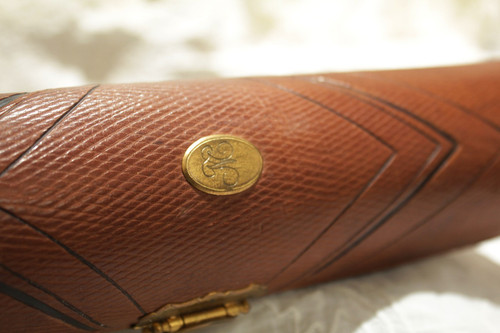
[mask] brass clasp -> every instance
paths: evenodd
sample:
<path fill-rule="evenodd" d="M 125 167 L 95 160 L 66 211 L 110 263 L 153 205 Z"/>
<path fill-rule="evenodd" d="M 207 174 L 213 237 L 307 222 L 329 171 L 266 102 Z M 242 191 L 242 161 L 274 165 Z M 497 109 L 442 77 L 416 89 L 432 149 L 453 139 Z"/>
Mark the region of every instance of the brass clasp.
<path fill-rule="evenodd" d="M 202 311 L 179 316 L 173 316 L 161 323 L 154 323 L 152 327 L 144 328 L 142 332 L 145 333 L 166 333 L 177 332 L 180 330 L 195 327 L 218 320 L 235 317 L 243 313 L 248 313 L 250 308 L 248 303 L 246 300 L 238 303 L 228 303 L 218 307 Z"/>
<path fill-rule="evenodd" d="M 168 304 L 156 311 L 141 318 L 139 322 L 134 328 L 141 329 L 143 333 L 166 333 L 177 332 L 186 329 L 201 326 L 216 321 L 235 317 L 249 312 L 250 307 L 246 299 L 250 297 L 260 296 L 266 293 L 266 287 L 253 284 L 243 289 L 224 292 L 214 292 L 202 297 L 191 300 L 186 302 L 173 304 Z"/>

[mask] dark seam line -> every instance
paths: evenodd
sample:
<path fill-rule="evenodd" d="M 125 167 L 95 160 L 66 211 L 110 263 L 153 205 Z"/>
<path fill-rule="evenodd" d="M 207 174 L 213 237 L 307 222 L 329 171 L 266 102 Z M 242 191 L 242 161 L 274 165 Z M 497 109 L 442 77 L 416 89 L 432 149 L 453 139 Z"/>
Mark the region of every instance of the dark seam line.
<path fill-rule="evenodd" d="M 0 178 L 13 167 L 24 157 L 32 151 L 43 139 L 63 121 L 71 112 L 77 108 L 90 93 L 96 89 L 100 85 L 96 85 L 88 91 L 71 107 L 65 112 L 46 130 L 42 134 L 29 148 L 22 153 L 12 162 L 0 173 Z"/>
<path fill-rule="evenodd" d="M 22 280 L 28 283 L 34 287 L 51 296 L 66 307 L 68 308 L 82 317 L 95 324 L 102 327 L 106 327 L 105 325 L 95 320 L 91 317 L 68 302 L 49 290 L 33 281 L 25 277 L 19 273 L 14 271 L 5 265 L 0 262 L 0 267 L 1 267 L 13 275 Z"/>
<path fill-rule="evenodd" d="M 397 153 L 395 152 L 386 160 L 382 166 L 363 188 L 350 201 L 324 229 L 302 250 L 294 259 L 281 270 L 270 279 L 267 284 L 269 284 L 280 275 L 285 271 L 292 265 L 310 249 L 319 239 L 323 237 L 326 232 L 333 226 L 338 219 L 346 213 L 349 209 L 376 181 L 386 170 L 396 157 Z M 292 281 L 295 282 L 296 280 Z"/>
<path fill-rule="evenodd" d="M 61 247 L 67 252 L 86 265 L 94 271 L 120 291 L 131 301 L 142 314 L 146 314 L 141 306 L 121 287 L 113 280 L 96 267 L 74 251 L 60 242 L 56 239 L 30 223 L 20 218 L 11 212 L 1 207 L 0 210 L 3 211 L 19 221 L 29 226 L 49 239 Z M 90 93 L 100 86 L 98 84 L 87 91 L 87 93 L 80 98 L 73 106 L 57 119 L 55 123 L 50 126 L 35 142 L 35 143 L 24 152 L 5 169 L 0 175 L 0 178 L 21 159 L 26 155 L 37 145 L 60 123 L 74 110 L 75 110 Z"/>
<path fill-rule="evenodd" d="M 351 87 L 346 87 L 330 81 L 326 81 L 331 85 L 356 92 L 368 98 L 374 99 L 383 104 L 404 113 L 426 125 L 441 135 L 452 143 L 452 148 L 442 160 L 438 166 L 418 185 L 414 189 L 410 194 L 376 224 L 373 227 L 369 228 L 366 234 L 352 244 L 338 255 L 315 271 L 311 274 L 316 274 L 318 273 L 347 253 L 370 235 L 396 213 L 421 190 L 432 177 L 446 162 L 457 149 L 458 145 L 455 139 L 446 133 L 437 128 L 427 121 L 413 114 L 407 110 L 391 103 L 383 99 L 364 92 L 356 90 Z M 436 149 L 431 155 L 434 158 L 437 153 Z M 402 192 L 400 192 L 394 201 L 389 206 L 394 203 Z M 348 240 L 348 242 L 357 237 L 357 235 Z M 367 224 L 369 225 L 372 221 L 378 217 L 378 215 Z"/>
<path fill-rule="evenodd" d="M 260 79 L 252 78 L 245 79 L 253 82 L 257 82 L 286 92 L 300 98 L 305 100 L 322 108 L 334 114 L 353 125 L 362 130 L 381 143 L 387 147 L 393 152 L 397 151 L 392 146 L 372 132 L 339 112 L 322 104 L 317 101 L 310 98 L 306 96 L 289 89 L 283 86 L 275 84 L 271 82 Z"/>
<path fill-rule="evenodd" d="M 488 119 L 470 109 L 458 103 L 446 98 L 442 97 L 422 88 L 414 86 L 403 81 L 395 79 L 390 79 L 373 74 L 369 75 L 362 73 L 350 74 L 352 75 L 386 82 L 390 82 L 393 84 L 402 86 L 410 90 L 412 90 L 428 96 L 436 100 L 440 101 L 469 115 L 473 117 L 496 130 L 500 132 L 500 127 L 492 122 Z"/>
<path fill-rule="evenodd" d="M 401 195 L 409 188 L 404 188 L 395 195 L 394 199 L 389 202 L 383 209 L 369 220 L 361 229 L 365 229 L 384 213 L 386 210 L 399 200 Z M 410 184 L 422 174 L 423 170 L 434 160 L 436 156 L 442 149 L 441 145 L 438 144 L 432 153 L 428 157 L 426 162 L 418 172 L 412 178 L 409 183 Z M 326 257 L 330 257 L 340 249 L 348 244 L 362 233 L 361 231 L 354 235 L 345 242 L 340 247 L 329 253 Z M 292 284 L 309 275 L 314 274 L 314 270 L 313 272 L 306 272 L 293 280 L 287 283 L 285 287 Z M 323 265 L 316 265 L 321 267 Z"/>
<path fill-rule="evenodd" d="M 424 93 L 428 94 L 429 96 L 434 98 L 448 105 L 464 112 L 476 118 L 480 121 L 487 125 L 491 126 L 490 127 L 498 132 L 500 132 L 500 126 L 497 125 L 493 123 L 493 122 L 479 114 L 453 101 L 446 99 L 445 99 L 426 91 L 421 91 Z"/>
<path fill-rule="evenodd" d="M 26 94 L 27 93 L 17 93 L 0 99 L 0 108 L 1 108 L 13 101 L 19 97 L 20 97 Z"/>
<path fill-rule="evenodd" d="M 457 194 L 438 210 L 422 220 L 422 221 L 414 226 L 397 239 L 390 244 L 378 250 L 377 253 L 379 253 L 389 248 L 398 243 L 405 237 L 412 233 L 423 226 L 427 223 L 433 218 L 439 214 L 443 211 L 460 197 L 476 183 L 479 179 L 494 163 L 500 155 L 498 152 L 493 157 L 469 183 Z"/>
<path fill-rule="evenodd" d="M 330 89 L 334 89 L 340 91 L 345 94 L 363 103 L 375 108 L 380 111 L 394 119 L 404 124 L 420 134 L 435 144 L 440 144 L 436 139 L 412 124 L 408 122 L 404 119 L 393 114 L 389 112 L 379 105 L 374 103 L 366 98 L 369 98 L 365 96 L 362 98 L 349 90 L 349 89 L 339 84 L 334 84 L 330 82 L 326 79 L 327 81 L 322 82 L 318 82 L 316 77 L 312 77 L 310 80 L 305 78 L 295 78 L 300 80 L 314 84 L 320 85 L 326 88 Z"/>
<path fill-rule="evenodd" d="M 266 84 L 266 83 L 277 88 L 298 96 L 302 98 L 320 106 L 340 116 L 344 119 L 352 123 L 370 134 L 371 132 L 366 129 L 345 116 L 320 103 L 305 96 L 299 94 L 289 89 L 282 87 L 278 85 L 274 85 L 268 82 L 261 80 L 254 80 L 260 82 Z M 404 191 L 404 189 L 397 194 L 395 198 L 381 213 L 377 215 L 372 219 L 368 222 L 370 223 L 389 207 L 397 201 L 399 197 Z M 440 144 L 433 152 L 431 155 L 432 159 L 436 156 L 437 152 L 441 150 Z M 418 172 L 412 180 L 416 178 L 428 164 L 427 162 L 423 167 L 420 172 Z M 386 142 L 372 133 L 374 137 L 383 143 Z M 395 153 L 395 149 L 388 144 L 386 145 Z M 410 192 L 409 196 L 412 196 L 414 192 Z M 394 209 L 398 209 L 399 205 L 394 208 Z M 404 199 L 400 204 L 404 203 L 405 201 Z M 418 184 L 415 189 L 418 189 Z M 329 228 L 334 224 L 332 223 Z M 311 244 L 307 247 L 310 248 Z M 427 161 L 429 163 L 429 157 Z M 298 258 L 294 259 L 298 261 Z M 445 159 L 448 157 L 446 155 Z M 295 279 L 292 283 L 296 281 Z M 425 182 L 425 179 L 422 181 Z"/>
<path fill-rule="evenodd" d="M 439 170 L 446 164 L 453 154 L 457 151 L 458 145 L 455 139 L 446 133 L 443 132 L 422 119 L 421 121 L 442 135 L 446 138 L 449 138 L 453 144 L 452 149 L 448 152 L 435 169 L 431 171 L 421 183 L 415 187 L 413 191 L 393 209 L 378 222 L 371 227 L 369 227 L 367 231 L 345 249 L 332 259 L 313 272 L 313 274 L 317 274 L 344 256 L 368 237 L 372 234 L 400 210 L 417 194 L 418 194 Z M 412 115 L 409 111 L 382 99 L 365 93 L 364 95 L 380 101 L 380 102 L 410 115 Z M 413 114 L 414 119 L 420 120 L 421 119 Z"/>
<path fill-rule="evenodd" d="M 62 313 L 41 301 L 15 288 L 0 282 L 0 292 L 28 306 L 44 313 L 49 316 L 60 320 L 76 328 L 81 329 L 88 331 L 95 331 L 95 329 L 88 326 Z"/>
<path fill-rule="evenodd" d="M 28 93 L 18 93 L 4 98 L 0 100 L 0 108 L 2 108 L 22 96 L 26 95 Z M 9 109 L 2 113 L 0 111 L 0 119 L 6 115 L 12 108 Z"/>
<path fill-rule="evenodd" d="M 369 130 L 337 111 L 317 101 L 290 89 L 264 80 L 255 79 L 249 78 L 248 80 L 257 82 L 281 90 L 305 100 L 322 108 L 334 114 L 347 121 L 351 124 L 359 128 L 371 136 L 391 150 L 392 154 L 384 164 L 383 169 L 389 165 L 388 161 L 392 162 L 393 158 L 398 154 L 395 148 Z M 315 237 L 312 243 L 308 244 L 305 249 L 301 251 L 299 255 L 293 259 L 291 263 L 287 264 L 279 273 L 272 277 L 269 283 L 282 273 L 295 262 L 308 250 L 313 246 L 316 241 L 328 231 L 342 214 L 350 208 L 359 197 L 364 193 L 368 186 L 365 186 L 360 193 L 355 196 L 353 200 L 346 205 L 339 216 L 338 216 L 322 231 L 321 231 L 319 236 Z"/>
<path fill-rule="evenodd" d="M 436 144 L 436 148 L 434 150 L 427 159 L 426 163 L 410 182 L 410 183 L 420 175 L 430 162 L 434 159 L 437 154 L 442 148 L 439 142 L 425 133 L 422 133 L 419 129 L 409 126 L 421 133 L 432 142 Z M 405 189 L 402 189 L 390 203 L 378 214 L 372 218 L 368 224 L 380 216 L 385 210 L 396 202 L 399 198 L 402 193 L 404 193 Z M 300 95 L 299 96 L 322 107 L 337 114 L 339 113 L 318 102 L 304 96 Z M 405 124 L 409 124 L 396 117 L 388 113 L 377 105 L 377 109 L 382 110 L 386 113 L 393 118 L 402 122 Z M 341 115 L 343 119 L 345 119 L 353 123 L 362 129 L 366 130 L 361 126 L 345 116 Z M 288 89 L 284 89 L 280 86 L 274 85 L 275 88 L 281 89 L 293 94 L 294 92 Z M 326 232 L 337 220 L 338 216 L 329 226 L 325 231 Z M 312 244 L 308 245 L 306 250 L 310 248 L 314 244 L 317 239 L 315 239 Z M 281 274 L 285 270 L 281 270 L 279 274 L 274 276 L 271 281 Z M 305 274 L 290 282 L 292 283 L 303 277 Z M 265 83 L 264 82 L 268 83 L 269 82 L 258 80 L 254 81 Z M 396 151 L 392 147 L 388 145 L 395 153 Z M 299 259 L 297 256 L 292 263 Z M 285 268 L 286 269 L 292 264 L 288 264 Z M 361 100 L 359 101 L 367 103 L 365 102 L 367 101 Z M 383 144 L 384 141 L 380 139 Z M 303 255 L 303 251 L 300 255 Z"/>
<path fill-rule="evenodd" d="M 421 183 L 417 185 L 415 189 L 393 209 L 378 222 L 373 225 L 366 230 L 363 234 L 354 241 L 347 247 L 336 256 L 332 259 L 313 272 L 313 274 L 318 274 L 332 264 L 337 261 L 344 256 L 367 238 L 372 234 L 384 224 L 398 212 L 421 190 L 440 169 L 444 166 L 456 150 L 457 146 L 454 146 L 452 150 L 450 150 L 437 167 L 429 173 L 425 179 Z M 354 236 L 354 238 L 358 236 Z"/>
<path fill-rule="evenodd" d="M 354 92 L 361 95 L 373 100 L 377 101 L 387 106 L 403 113 L 420 122 L 436 132 L 445 138 L 451 143 L 456 145 L 457 143 L 455 139 L 447 133 L 437 127 L 428 121 L 412 113 L 406 109 L 384 99 L 366 92 L 362 90 L 357 89 L 350 86 L 342 86 L 326 78 L 325 82 L 333 86 L 339 87 L 339 88 Z"/>
<path fill-rule="evenodd" d="M 403 188 L 395 195 L 394 199 L 389 202 L 383 209 L 369 220 L 362 228 L 363 229 L 367 228 L 374 221 L 378 218 L 390 207 L 399 200 L 401 195 L 409 188 Z M 438 143 L 433 151 L 428 157 L 426 162 L 420 169 L 412 178 L 409 182 L 410 184 L 421 175 L 427 166 L 434 160 L 437 155 L 442 149 L 441 145 Z M 326 257 L 330 257 L 336 252 L 340 249 L 348 244 L 362 233 L 361 231 L 354 235 L 345 242 L 340 247 L 329 253 Z M 314 274 L 314 270 L 313 272 L 306 272 L 286 284 L 284 287 L 288 286 L 305 277 Z M 322 265 L 316 265 L 321 266 Z"/>
<path fill-rule="evenodd" d="M 142 314 L 145 314 L 145 312 L 141 306 L 133 299 L 131 295 L 127 292 L 113 280 L 98 268 L 94 265 L 78 254 L 70 248 L 60 242 L 52 236 L 48 234 L 34 225 L 19 217 L 2 207 L 0 207 L 0 211 L 4 212 L 20 222 L 30 227 L 41 234 L 49 239 L 53 242 L 58 245 L 71 255 L 87 266 L 111 284 L 120 291 L 123 295 L 127 297 L 131 303 L 133 303 Z"/>

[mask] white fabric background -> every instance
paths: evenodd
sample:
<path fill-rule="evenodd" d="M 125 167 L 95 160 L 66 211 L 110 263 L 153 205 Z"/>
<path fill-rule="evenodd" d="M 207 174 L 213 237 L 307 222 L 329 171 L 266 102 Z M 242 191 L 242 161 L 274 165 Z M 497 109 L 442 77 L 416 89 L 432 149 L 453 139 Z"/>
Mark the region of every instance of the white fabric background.
<path fill-rule="evenodd" d="M 446 65 L 482 61 L 500 56 L 500 1 L 496 0 L 289 0 L 192 0 L 144 1 L 136 0 L 78 1 L 56 0 L 33 1 L 23 0 L 0 0 L 0 92 L 14 92 L 100 82 L 127 82 L 224 76 L 265 75 Z M 272 296 L 252 301 L 253 312 L 236 320 L 204 329 L 199 332 L 454 332 L 500 332 L 500 239 L 480 245 L 380 273 Z"/>

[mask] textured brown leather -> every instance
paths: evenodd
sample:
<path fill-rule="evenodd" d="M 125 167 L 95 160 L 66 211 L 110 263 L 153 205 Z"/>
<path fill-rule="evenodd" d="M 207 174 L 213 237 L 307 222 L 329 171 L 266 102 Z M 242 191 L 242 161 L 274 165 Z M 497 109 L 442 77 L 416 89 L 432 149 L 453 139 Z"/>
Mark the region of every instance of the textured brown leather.
<path fill-rule="evenodd" d="M 462 67 L 413 70 L 139 84 L 91 86 L 0 96 L 0 257 L 1 261 L 0 326 L 2 330 L 40 332 L 75 332 L 83 329 L 108 331 L 129 326 L 141 316 L 168 303 L 185 301 L 211 292 L 243 288 L 251 283 L 267 285 L 272 292 L 372 271 L 500 234 L 500 62 Z M 215 133 L 233 134 L 247 139 L 260 149 L 264 160 L 263 175 L 255 187 L 238 195 L 219 197 L 202 193 L 189 186 L 180 169 L 183 152 L 198 138 Z"/>

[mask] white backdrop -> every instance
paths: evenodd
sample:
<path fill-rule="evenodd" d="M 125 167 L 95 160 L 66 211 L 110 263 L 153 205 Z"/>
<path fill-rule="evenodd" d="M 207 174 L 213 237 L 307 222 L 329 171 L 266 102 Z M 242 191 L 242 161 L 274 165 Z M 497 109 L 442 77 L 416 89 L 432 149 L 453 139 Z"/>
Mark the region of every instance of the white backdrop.
<path fill-rule="evenodd" d="M 64 0 L 0 0 L 0 67 L 2 71 L 0 91 L 19 91 L 85 84 L 91 82 L 119 82 L 152 81 L 196 77 L 264 75 L 364 69 L 416 67 L 475 62 L 500 54 L 500 0 L 209 0 L 105 0 L 70 1 Z"/>
<path fill-rule="evenodd" d="M 432 66 L 476 62 L 500 56 L 500 0 L 290 0 L 191 0 L 145 1 L 135 0 L 79 1 L 57 0 L 32 1 L 24 0 L 0 0 L 0 92 L 14 92 L 100 82 L 158 81 L 171 79 L 286 74 L 314 72 Z M 494 240 L 475 248 L 470 248 L 385 272 L 268 297 L 252 302 L 253 312 L 234 321 L 204 329 L 200 332 L 401 332 L 500 332 L 500 240 Z"/>

